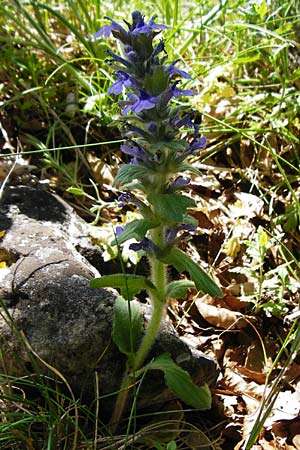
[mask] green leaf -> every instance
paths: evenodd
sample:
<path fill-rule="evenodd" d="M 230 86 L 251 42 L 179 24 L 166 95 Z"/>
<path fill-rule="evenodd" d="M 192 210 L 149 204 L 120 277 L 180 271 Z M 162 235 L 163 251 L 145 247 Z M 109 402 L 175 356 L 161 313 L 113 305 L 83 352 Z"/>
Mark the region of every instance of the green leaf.
<path fill-rule="evenodd" d="M 193 281 L 187 280 L 177 280 L 179 281 L 174 281 L 169 283 L 167 286 L 165 297 L 168 298 L 185 298 L 186 296 L 187 290 L 190 288 L 195 288 L 195 285 Z"/>
<path fill-rule="evenodd" d="M 177 366 L 168 353 L 164 353 L 153 360 L 147 367 L 151 369 L 163 370 L 165 379 L 167 385 L 177 397 L 186 403 L 186 404 L 198 409 L 211 409 L 211 394 L 208 385 L 198 386 L 194 384 L 188 372 Z"/>
<path fill-rule="evenodd" d="M 154 193 L 149 194 L 148 198 L 150 203 L 153 205 L 155 210 L 160 217 L 167 223 L 172 222 L 183 222 L 186 211 L 187 208 L 195 206 L 195 202 L 190 198 L 176 193 L 168 194 L 163 194 L 154 192 Z"/>
<path fill-rule="evenodd" d="M 123 164 L 125 165 L 121 165 L 119 170 L 116 176 L 114 181 L 114 185 L 118 184 L 122 184 L 130 182 L 135 179 L 141 178 L 149 174 L 150 173 L 150 169 L 144 167 L 139 165 Z"/>
<path fill-rule="evenodd" d="M 146 73 L 144 81 L 144 85 L 146 89 L 147 93 L 148 92 L 153 96 L 157 96 L 161 94 L 161 93 L 165 91 L 168 85 L 169 77 L 168 73 L 166 73 L 162 65 L 156 68 L 151 74 L 147 73 Z"/>
<path fill-rule="evenodd" d="M 108 287 L 119 288 L 123 297 L 127 300 L 132 300 L 135 294 L 139 293 L 142 290 L 147 289 L 145 290 L 155 291 L 156 289 L 153 283 L 144 276 L 133 275 L 129 274 L 112 274 L 110 275 L 105 275 L 100 278 L 96 278 L 90 281 L 89 285 L 91 288 Z"/>
<path fill-rule="evenodd" d="M 262 1 L 262 2 L 258 4 L 259 3 L 254 3 L 254 7 L 255 11 L 259 14 L 261 20 L 263 20 L 264 16 L 268 13 L 268 6 L 266 2 L 267 1 Z"/>
<path fill-rule="evenodd" d="M 170 149 L 175 151 L 173 152 L 178 152 L 176 151 L 182 152 L 186 149 L 187 145 L 188 144 L 184 141 L 180 140 L 175 140 L 171 141 L 160 141 L 160 142 L 149 145 L 149 149 L 151 153 L 154 153 L 158 151 L 162 151 L 162 149 Z M 176 163 L 176 172 L 178 171 L 177 168 L 178 163 Z M 174 161 L 175 156 L 174 154 L 172 160 Z"/>
<path fill-rule="evenodd" d="M 66 191 L 69 193 L 74 194 L 72 195 L 83 196 L 85 195 L 85 192 L 80 188 L 72 187 L 68 187 Z"/>
<path fill-rule="evenodd" d="M 133 302 L 129 303 L 120 296 L 116 298 L 114 309 L 113 332 L 113 340 L 121 352 L 127 355 L 132 355 L 137 349 L 143 333 L 143 317 L 141 312 L 141 308 L 138 302 Z"/>
<path fill-rule="evenodd" d="M 144 238 L 148 230 L 156 227 L 160 224 L 158 221 L 147 219 L 142 219 L 138 220 L 134 220 L 126 225 L 124 230 L 120 236 L 119 236 L 111 242 L 111 245 L 115 245 L 119 244 L 119 245 L 125 242 L 130 239 L 134 238 L 139 241 Z"/>
<path fill-rule="evenodd" d="M 178 248 L 172 248 L 168 255 L 160 260 L 166 264 L 172 265 L 180 272 L 187 271 L 190 275 L 195 284 L 197 289 L 212 296 L 222 297 L 223 295 L 222 291 L 217 285 L 201 267 L 196 263 L 186 254 Z"/>
<path fill-rule="evenodd" d="M 199 176 L 202 173 L 199 170 L 188 164 L 182 164 L 178 166 L 178 172 L 182 172 L 187 171 L 195 174 Z"/>

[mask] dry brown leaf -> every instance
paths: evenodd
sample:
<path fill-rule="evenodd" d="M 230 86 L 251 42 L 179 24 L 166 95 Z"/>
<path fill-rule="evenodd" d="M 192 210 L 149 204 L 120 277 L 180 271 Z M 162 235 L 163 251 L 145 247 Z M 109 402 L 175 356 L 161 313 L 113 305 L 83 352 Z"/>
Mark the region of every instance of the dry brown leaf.
<path fill-rule="evenodd" d="M 258 385 L 254 382 L 250 382 L 245 380 L 241 375 L 230 370 L 226 370 L 225 376 L 223 378 L 220 383 L 222 386 L 229 390 L 236 395 L 245 396 L 245 402 L 247 397 L 255 400 L 256 404 L 261 400 L 264 390 L 264 386 Z"/>
<path fill-rule="evenodd" d="M 285 373 L 284 377 L 284 381 L 287 383 L 289 383 L 295 380 L 300 378 L 300 367 L 297 363 L 293 362 L 288 368 Z"/>
<path fill-rule="evenodd" d="M 258 339 L 254 339 L 251 343 L 251 344 L 247 349 L 247 355 L 246 357 L 244 366 L 251 371 L 259 373 L 265 372 L 267 371 L 265 365 L 266 364 L 265 357 L 262 345 L 263 345 L 261 341 Z"/>
<path fill-rule="evenodd" d="M 298 416 L 293 419 L 289 420 L 281 420 L 275 421 L 272 425 L 272 431 L 274 435 L 287 438 L 291 440 L 296 436 L 300 434 L 300 416 Z"/>
<path fill-rule="evenodd" d="M 266 380 L 266 375 L 263 373 L 254 371 L 242 366 L 239 366 L 235 368 L 239 371 L 239 373 L 254 381 L 259 384 L 264 384 Z"/>
<path fill-rule="evenodd" d="M 230 310 L 239 311 L 244 308 L 248 306 L 249 304 L 248 302 L 240 300 L 240 299 L 233 295 L 228 295 L 222 299 L 224 300 L 224 301 Z"/>
<path fill-rule="evenodd" d="M 93 176 L 94 180 L 98 182 L 100 186 L 101 185 L 105 183 L 111 186 L 113 183 L 114 179 L 114 175 L 112 172 L 112 167 L 110 166 L 94 155 L 93 155 L 89 153 L 87 155 L 87 160 L 90 166 Z"/>
<path fill-rule="evenodd" d="M 292 441 L 294 445 L 297 450 L 300 450 L 300 434 L 298 434 L 294 436 Z"/>
<path fill-rule="evenodd" d="M 204 303 L 198 298 L 195 302 L 198 310 L 203 318 L 209 323 L 214 326 L 226 329 L 241 329 L 247 327 L 247 322 L 244 318 L 244 315 L 238 312 L 232 311 L 225 308 L 219 308 L 213 305 L 208 305 Z"/>

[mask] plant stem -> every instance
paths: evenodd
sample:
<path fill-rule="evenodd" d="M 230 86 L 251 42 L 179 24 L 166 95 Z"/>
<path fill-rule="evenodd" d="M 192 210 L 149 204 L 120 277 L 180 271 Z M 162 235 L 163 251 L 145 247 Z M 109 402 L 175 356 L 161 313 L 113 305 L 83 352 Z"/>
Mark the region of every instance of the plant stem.
<path fill-rule="evenodd" d="M 141 344 L 137 352 L 134 362 L 134 370 L 138 370 L 142 365 L 150 350 L 158 333 L 160 326 L 165 310 L 165 305 L 160 298 L 155 298 L 157 299 L 152 298 L 152 316 Z"/>
<path fill-rule="evenodd" d="M 166 289 L 166 279 L 167 269 L 165 264 L 164 264 L 154 257 L 150 259 L 149 260 L 151 268 L 151 280 L 157 289 L 157 293 L 153 293 L 151 296 L 152 312 L 151 318 L 143 339 L 134 359 L 132 371 L 128 370 L 127 371 L 122 383 L 115 405 L 114 412 L 110 421 L 110 428 L 112 433 L 115 432 L 126 404 L 130 386 L 134 380 L 135 372 L 141 367 L 153 344 L 158 333 L 166 307 L 166 301 L 164 296 Z M 164 237 L 163 234 L 163 225 L 152 230 L 151 237 L 153 242 L 158 246 L 162 245 Z"/>
<path fill-rule="evenodd" d="M 111 417 L 109 425 L 109 428 L 112 434 L 116 432 L 118 425 L 124 410 L 129 392 L 130 384 L 131 386 L 132 381 L 129 370 L 126 370 L 126 373 L 123 379 L 120 390 L 117 397 L 112 417 Z"/>
<path fill-rule="evenodd" d="M 166 278 L 167 270 L 166 265 L 161 262 L 155 257 L 151 258 L 149 256 L 149 261 L 151 268 L 151 280 L 157 289 L 157 294 L 155 293 L 151 294 L 152 315 L 144 337 L 136 355 L 134 369 L 137 370 L 141 367 L 145 359 L 151 348 L 158 333 L 163 316 L 165 311 L 166 305 L 165 293 L 166 289 Z M 152 230 L 151 234 L 151 238 L 155 245 L 159 247 L 163 245 L 164 236 L 163 235 L 163 225 Z"/>

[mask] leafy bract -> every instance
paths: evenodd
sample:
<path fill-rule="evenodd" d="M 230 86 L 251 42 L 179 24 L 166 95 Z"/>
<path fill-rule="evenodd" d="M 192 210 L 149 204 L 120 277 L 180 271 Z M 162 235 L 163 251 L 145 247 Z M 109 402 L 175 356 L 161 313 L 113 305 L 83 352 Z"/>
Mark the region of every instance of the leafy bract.
<path fill-rule="evenodd" d="M 145 77 L 144 85 L 147 91 L 148 92 L 152 94 L 150 95 L 156 96 L 160 95 L 167 87 L 168 86 L 169 76 L 164 69 L 163 66 L 158 66 L 154 72 L 150 74 L 146 74 Z"/>
<path fill-rule="evenodd" d="M 126 224 L 124 231 L 115 239 L 111 243 L 111 245 L 121 244 L 125 242 L 130 239 L 134 238 L 137 240 L 141 240 L 146 234 L 148 230 L 157 227 L 160 223 L 158 221 L 150 219 L 138 219 Z"/>
<path fill-rule="evenodd" d="M 177 169 L 178 171 L 182 172 L 187 171 L 196 175 L 201 175 L 201 173 L 198 169 L 188 164 L 184 163 L 180 165 L 179 165 Z"/>
<path fill-rule="evenodd" d="M 170 149 L 176 151 L 181 151 L 181 152 L 185 150 L 187 146 L 187 144 L 185 141 L 179 140 L 173 140 L 171 141 L 162 141 L 158 143 L 151 144 L 150 148 L 151 152 L 156 152 L 164 148 Z"/>
<path fill-rule="evenodd" d="M 121 165 L 119 170 L 115 178 L 114 183 L 114 185 L 127 183 L 139 178 L 143 177 L 149 174 L 149 169 L 143 166 L 135 164 L 135 165 L 128 164 L 124 164 L 122 165 Z"/>
<path fill-rule="evenodd" d="M 140 305 L 136 302 L 128 302 L 120 296 L 116 298 L 114 309 L 113 332 L 113 340 L 121 352 L 128 356 L 133 355 L 137 348 L 143 333 L 143 318 Z"/>
<path fill-rule="evenodd" d="M 139 293 L 142 290 L 146 289 L 150 291 L 154 291 L 157 289 L 152 282 L 145 277 L 136 275 L 126 274 L 114 274 L 102 276 L 101 278 L 96 278 L 90 281 L 89 285 L 91 288 L 108 287 L 119 288 L 123 297 L 127 300 L 132 300 L 135 294 Z"/>
<path fill-rule="evenodd" d="M 151 369 L 163 370 L 166 383 L 170 390 L 180 399 L 186 403 L 186 404 L 198 409 L 211 409 L 211 394 L 207 384 L 200 386 L 194 384 L 188 372 L 183 369 L 176 364 L 168 353 L 164 353 L 153 360 L 147 367 Z"/>
<path fill-rule="evenodd" d="M 222 297 L 223 295 L 221 290 L 205 271 L 186 254 L 178 248 L 172 248 L 167 256 L 160 260 L 166 264 L 172 265 L 180 272 L 187 271 L 190 275 L 195 284 L 197 289 L 212 296 Z"/>
<path fill-rule="evenodd" d="M 150 203 L 153 205 L 156 212 L 166 223 L 173 222 L 183 222 L 186 211 L 187 208 L 195 206 L 194 200 L 185 196 L 175 193 L 170 194 L 158 193 L 154 192 L 154 193 L 149 194 L 148 198 Z"/>

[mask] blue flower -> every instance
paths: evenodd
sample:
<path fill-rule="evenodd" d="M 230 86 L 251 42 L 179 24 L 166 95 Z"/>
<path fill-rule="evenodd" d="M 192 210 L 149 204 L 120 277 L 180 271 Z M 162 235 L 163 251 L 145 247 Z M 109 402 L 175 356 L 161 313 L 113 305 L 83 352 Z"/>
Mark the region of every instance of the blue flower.
<path fill-rule="evenodd" d="M 116 226 L 115 231 L 115 236 L 118 237 L 124 232 L 125 228 L 124 226 Z"/>
<path fill-rule="evenodd" d="M 127 34 L 127 33 L 123 27 L 113 20 L 107 16 L 104 16 L 104 18 L 110 20 L 111 22 L 111 24 L 105 26 L 99 29 L 94 35 L 95 38 L 99 38 L 103 36 L 108 37 L 113 31 L 117 31 L 122 33 L 123 34 Z"/>
<path fill-rule="evenodd" d="M 118 62 L 124 65 L 129 68 L 131 65 L 131 63 L 125 59 L 116 54 L 109 50 L 105 51 L 111 56 L 111 59 L 105 59 L 105 62 L 109 64 L 113 64 L 114 61 Z"/>
<path fill-rule="evenodd" d="M 190 144 L 188 150 L 190 153 L 194 153 L 197 150 L 202 149 L 206 147 L 207 140 L 205 136 L 199 136 L 201 137 L 196 137 Z"/>
<path fill-rule="evenodd" d="M 178 88 L 177 87 L 178 81 L 175 81 L 171 87 L 172 95 L 177 98 L 179 97 L 186 96 L 196 95 L 197 94 L 195 91 L 187 89 L 185 90 L 181 90 Z"/>
<path fill-rule="evenodd" d="M 159 253 L 159 249 L 151 240 L 146 237 L 145 237 L 138 243 L 134 243 L 130 244 L 129 249 L 133 250 L 134 251 L 138 251 L 142 250 L 146 252 L 147 253 L 157 254 Z"/>
<path fill-rule="evenodd" d="M 176 160 L 179 162 L 183 161 L 185 158 L 192 154 L 195 154 L 197 151 L 206 147 L 207 140 L 206 139 L 204 136 L 197 137 L 192 140 L 192 141 L 183 153 L 179 154 L 176 156 Z"/>
<path fill-rule="evenodd" d="M 108 38 L 111 33 L 115 35 L 124 43 L 129 43 L 132 39 L 132 37 L 141 34 L 156 34 L 160 31 L 164 29 L 169 28 L 165 25 L 161 24 L 155 24 L 156 14 L 151 18 L 148 23 L 145 23 L 142 14 L 138 11 L 132 12 L 132 25 L 125 21 L 129 31 L 127 31 L 120 25 L 109 17 L 105 16 L 104 18 L 110 20 L 111 23 L 99 29 L 94 35 L 95 38 L 99 38 L 104 36 Z"/>
<path fill-rule="evenodd" d="M 172 97 L 178 98 L 183 96 L 187 96 L 196 95 L 196 92 L 192 90 L 182 90 L 177 87 L 178 82 L 180 81 L 176 81 L 162 94 L 161 95 L 161 106 L 164 107 L 166 106 Z"/>
<path fill-rule="evenodd" d="M 147 128 L 151 135 L 155 137 L 159 136 L 158 135 L 158 127 L 156 122 L 152 121 L 151 121 L 147 124 Z"/>
<path fill-rule="evenodd" d="M 175 60 L 168 66 L 164 67 L 165 72 L 167 72 L 170 76 L 170 77 L 174 75 L 178 75 L 183 78 L 190 79 L 191 79 L 191 76 L 186 72 L 174 66 L 180 60 Z"/>
<path fill-rule="evenodd" d="M 138 207 L 141 210 L 143 210 L 146 206 L 143 202 L 137 199 L 133 194 L 128 191 L 126 191 L 120 195 L 118 199 L 119 203 L 118 202 L 118 207 L 122 207 L 129 203 L 131 203 Z"/>
<path fill-rule="evenodd" d="M 162 39 L 155 48 L 151 56 L 153 60 L 159 53 L 161 53 L 163 50 L 166 54 L 165 50 L 165 47 L 164 42 Z"/>
<path fill-rule="evenodd" d="M 141 147 L 134 145 L 121 144 L 121 150 L 126 154 L 143 159 L 146 159 L 147 157 L 146 153 L 145 152 Z"/>
<path fill-rule="evenodd" d="M 131 161 L 130 159 L 130 164 L 137 165 L 135 164 L 141 165 L 145 167 L 151 168 L 152 164 L 147 153 L 141 148 L 137 146 L 129 146 L 125 144 L 121 145 L 121 149 L 124 153 L 132 156 Z"/>
<path fill-rule="evenodd" d="M 184 126 L 186 127 L 193 128 L 194 128 L 194 134 L 197 135 L 198 135 L 199 131 L 199 125 L 194 122 L 193 120 L 194 112 L 186 114 L 181 118 L 180 119 L 177 115 L 173 120 L 174 125 L 178 128 L 178 129 Z"/>
<path fill-rule="evenodd" d="M 134 83 L 132 79 L 128 73 L 122 70 L 119 70 L 114 73 L 117 75 L 118 80 L 110 86 L 108 93 L 117 95 L 121 93 L 123 91 L 123 87 L 127 88 L 131 87 L 135 84 Z"/>
<path fill-rule="evenodd" d="M 139 135 L 143 137 L 147 137 L 148 135 L 148 133 L 143 129 L 134 125 L 130 124 L 126 124 L 125 131 L 125 133 L 126 137 L 130 138 L 133 136 Z"/>
<path fill-rule="evenodd" d="M 173 192 L 188 185 L 190 182 L 191 181 L 190 178 L 184 178 L 183 176 L 179 176 L 170 184 L 168 190 L 169 192 Z"/>
<path fill-rule="evenodd" d="M 123 115 L 127 115 L 128 112 L 131 111 L 135 113 L 138 113 L 142 111 L 154 108 L 157 103 L 158 103 L 159 99 L 150 95 L 146 92 L 144 91 L 140 91 L 139 96 L 130 93 L 129 92 L 128 97 L 131 103 L 126 106 L 123 111 Z"/>
<path fill-rule="evenodd" d="M 168 28 L 166 25 L 162 24 L 155 24 L 155 20 L 157 17 L 157 15 L 155 15 L 149 20 L 148 24 L 144 22 L 144 18 L 143 17 L 139 11 L 134 11 L 136 12 L 132 13 L 133 21 L 137 19 L 139 19 L 138 20 L 132 32 L 133 35 L 142 34 L 149 34 L 153 32 L 157 32 Z"/>
<path fill-rule="evenodd" d="M 179 240 L 182 240 L 182 236 L 180 239 L 177 237 L 178 232 L 181 231 L 188 231 L 188 232 L 196 230 L 197 226 L 192 224 L 183 224 L 178 226 L 177 226 L 166 230 L 166 239 L 169 244 L 172 245 L 176 244 Z"/>

